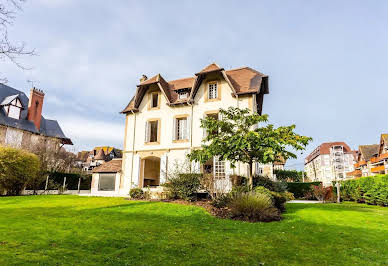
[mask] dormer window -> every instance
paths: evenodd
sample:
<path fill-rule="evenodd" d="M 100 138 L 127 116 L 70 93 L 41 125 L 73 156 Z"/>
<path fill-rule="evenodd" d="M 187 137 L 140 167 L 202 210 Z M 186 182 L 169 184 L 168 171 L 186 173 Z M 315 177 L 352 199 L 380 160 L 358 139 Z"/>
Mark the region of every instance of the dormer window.
<path fill-rule="evenodd" d="M 8 117 L 16 119 L 20 119 L 20 115 L 23 108 L 22 104 L 17 94 L 12 96 L 9 96 L 4 99 L 1 104 L 3 107 Z"/>
<path fill-rule="evenodd" d="M 150 99 L 149 108 L 152 109 L 159 109 L 160 105 L 160 97 L 159 92 L 151 92 L 150 95 Z"/>
<path fill-rule="evenodd" d="M 216 81 L 212 81 L 207 83 L 207 88 L 206 86 L 207 91 L 205 94 L 206 96 L 205 101 L 214 101 L 221 100 L 220 89 L 219 83 Z"/>
<path fill-rule="evenodd" d="M 189 88 L 184 88 L 186 89 L 182 89 L 178 90 L 178 99 L 183 100 L 183 99 L 187 99 L 189 95 Z"/>

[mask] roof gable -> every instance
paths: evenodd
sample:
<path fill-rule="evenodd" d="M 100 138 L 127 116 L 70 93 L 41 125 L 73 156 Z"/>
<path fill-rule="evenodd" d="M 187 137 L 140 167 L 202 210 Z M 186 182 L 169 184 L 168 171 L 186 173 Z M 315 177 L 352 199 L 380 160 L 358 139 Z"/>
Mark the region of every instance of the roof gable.
<path fill-rule="evenodd" d="M 27 119 L 28 107 L 29 100 L 27 96 L 23 92 L 8 86 L 4 84 L 0 83 L 0 102 L 12 102 L 15 98 L 19 99 L 23 108 L 20 114 L 20 119 L 15 119 L 7 116 L 2 108 L 0 108 L 0 125 L 11 127 L 27 131 L 32 133 L 39 134 L 45 136 L 57 138 L 61 139 L 63 144 L 73 144 L 70 139 L 65 136 L 61 128 L 56 120 L 49 120 L 41 116 L 41 122 L 39 130 L 36 128 L 35 124 Z"/>
<path fill-rule="evenodd" d="M 375 157 L 379 152 L 379 146 L 381 145 L 375 144 L 371 145 L 360 145 L 359 148 L 360 155 L 362 156 L 363 160 L 368 161 L 373 157 Z"/>
<path fill-rule="evenodd" d="M 141 102 L 146 92 L 150 85 L 155 84 L 158 86 L 165 96 L 169 105 L 186 104 L 193 101 L 196 94 L 202 82 L 205 78 L 207 74 L 218 72 L 230 86 L 234 96 L 246 94 L 269 94 L 268 85 L 268 76 L 248 67 L 244 67 L 235 69 L 227 70 L 226 71 L 215 63 L 212 63 L 204 68 L 193 77 L 189 77 L 170 81 L 166 81 L 159 73 L 151 78 L 140 83 L 137 87 L 135 95 L 121 113 L 137 112 Z M 190 96 L 186 99 L 179 99 L 177 90 L 188 88 L 190 91 Z"/>

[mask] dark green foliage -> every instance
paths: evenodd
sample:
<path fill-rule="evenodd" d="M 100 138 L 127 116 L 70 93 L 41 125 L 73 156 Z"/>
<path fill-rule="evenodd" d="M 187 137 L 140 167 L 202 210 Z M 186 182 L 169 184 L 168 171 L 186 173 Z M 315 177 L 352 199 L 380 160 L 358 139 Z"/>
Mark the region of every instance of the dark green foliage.
<path fill-rule="evenodd" d="M 132 199 L 143 199 L 144 197 L 144 191 L 140 188 L 134 188 L 130 189 L 130 190 L 129 194 Z"/>
<path fill-rule="evenodd" d="M 81 178 L 80 190 L 91 190 L 91 183 L 92 175 L 88 174 L 72 173 L 53 172 L 48 174 L 49 176 L 49 180 L 47 190 L 55 190 L 59 189 L 63 187 L 64 178 L 66 177 L 66 190 L 77 190 L 78 186 L 79 178 Z M 40 183 L 34 184 L 29 184 L 26 189 L 33 190 L 44 190 L 46 183 L 46 177 L 39 182 Z"/>
<path fill-rule="evenodd" d="M 358 179 L 348 180 L 341 182 L 341 188 L 340 190 L 342 200 L 348 200 L 360 202 L 375 205 L 388 206 L 388 175 L 379 175 L 381 176 L 362 177 Z"/>
<path fill-rule="evenodd" d="M 201 120 L 201 127 L 206 129 L 207 134 L 204 139 L 201 149 L 195 149 L 187 156 L 190 160 L 198 161 L 204 163 L 215 156 L 219 156 L 221 160 L 230 162 L 233 168 L 237 162 L 247 163 L 249 168 L 248 175 L 248 183 L 252 188 L 253 162 L 268 163 L 272 163 L 278 161 L 279 156 L 285 159 L 292 158 L 296 158 L 296 154 L 291 151 L 304 150 L 311 138 L 294 133 L 295 125 L 278 127 L 278 128 L 271 124 L 255 127 L 253 127 L 261 123 L 266 123 L 268 119 L 268 115 L 260 115 L 248 109 L 242 109 L 230 107 L 226 110 L 220 108 L 220 119 L 215 119 L 211 117 L 207 117 Z"/>
<path fill-rule="evenodd" d="M 7 195 L 20 195 L 23 190 L 29 182 L 35 180 L 38 174 L 40 166 L 39 158 L 35 155 L 24 150 L 7 147 L 0 146 L 0 190 L 5 191 Z"/>
<path fill-rule="evenodd" d="M 198 190 L 200 187 L 200 179 L 202 176 L 202 174 L 188 173 L 186 174 L 178 174 L 177 177 L 173 178 L 169 180 L 164 185 L 168 190 L 168 197 L 172 199 L 194 200 L 196 198 L 196 194 Z"/>
<path fill-rule="evenodd" d="M 292 193 L 293 193 L 295 198 L 299 199 L 304 198 L 307 196 L 305 195 L 311 194 L 312 197 L 313 195 L 313 186 L 317 186 L 321 184 L 321 182 L 291 182 L 287 183 L 288 186 L 287 190 Z"/>
<path fill-rule="evenodd" d="M 212 200 L 211 205 L 215 207 L 216 208 L 224 208 L 230 203 L 232 198 L 231 193 L 226 193 L 218 196 Z"/>
<path fill-rule="evenodd" d="M 254 176 L 253 179 L 253 187 L 263 186 L 271 191 L 279 192 L 283 192 L 287 190 L 287 183 L 285 182 L 277 182 L 273 181 L 266 177 L 262 176 Z"/>
<path fill-rule="evenodd" d="M 293 170 L 280 170 L 275 169 L 274 172 L 275 175 L 277 180 L 287 182 L 302 182 L 303 180 L 303 173 L 306 179 L 307 175 L 306 172 L 299 171 Z"/>

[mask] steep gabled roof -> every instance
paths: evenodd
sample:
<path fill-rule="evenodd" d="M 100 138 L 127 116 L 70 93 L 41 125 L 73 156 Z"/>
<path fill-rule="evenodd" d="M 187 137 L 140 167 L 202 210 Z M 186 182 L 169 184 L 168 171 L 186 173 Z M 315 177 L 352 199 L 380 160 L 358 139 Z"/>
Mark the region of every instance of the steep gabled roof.
<path fill-rule="evenodd" d="M 23 108 L 20 115 L 20 119 L 15 119 L 7 116 L 2 107 L 0 110 L 0 125 L 11 127 L 31 132 L 31 133 L 40 134 L 44 136 L 52 137 L 61 139 L 63 144 L 73 144 L 71 140 L 65 136 L 61 128 L 56 120 L 45 119 L 42 115 L 41 120 L 40 128 L 38 130 L 34 123 L 27 119 L 28 107 L 29 98 L 23 92 L 1 83 L 0 84 L 0 102 L 6 102 L 12 99 L 11 101 L 17 97 L 18 97 L 24 109 Z"/>
<path fill-rule="evenodd" d="M 99 149 L 95 157 L 93 158 L 96 160 L 105 160 L 106 158 L 105 154 L 103 149 Z"/>
<path fill-rule="evenodd" d="M 224 69 L 222 68 L 215 63 L 213 63 L 209 65 L 202 69 L 200 72 L 196 73 L 196 75 L 204 74 L 206 73 L 218 71 L 222 71 Z"/>
<path fill-rule="evenodd" d="M 0 106 L 8 105 L 12 103 L 11 102 L 17 98 L 18 98 L 19 94 L 15 94 L 17 95 L 12 95 L 8 96 L 5 98 L 4 99 L 0 104 Z"/>
<path fill-rule="evenodd" d="M 244 67 L 235 69 L 227 70 L 226 71 L 215 63 L 212 63 L 197 73 L 196 73 L 194 77 L 190 77 L 169 81 L 167 82 L 160 74 L 156 75 L 151 78 L 140 83 L 137 87 L 136 93 L 129 103 L 121 113 L 133 112 L 137 112 L 140 104 L 149 85 L 156 84 L 167 98 L 168 104 L 173 105 L 192 102 L 202 82 L 207 74 L 216 72 L 220 74 L 230 86 L 234 96 L 246 94 L 269 94 L 268 85 L 268 76 L 248 67 Z M 186 99 L 179 99 L 178 96 L 177 90 L 187 88 L 190 90 L 190 96 Z"/>
<path fill-rule="evenodd" d="M 373 157 L 377 155 L 378 155 L 379 151 L 379 146 L 381 146 L 377 144 L 374 144 L 370 145 L 360 145 L 359 147 L 359 151 L 361 155 L 365 161 L 368 161 Z"/>

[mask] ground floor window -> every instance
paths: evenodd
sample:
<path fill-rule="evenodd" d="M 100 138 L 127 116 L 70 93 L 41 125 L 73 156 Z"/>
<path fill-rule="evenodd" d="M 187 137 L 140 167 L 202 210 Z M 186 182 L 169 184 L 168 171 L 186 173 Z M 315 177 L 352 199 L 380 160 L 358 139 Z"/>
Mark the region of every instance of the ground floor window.
<path fill-rule="evenodd" d="M 99 174 L 99 191 L 114 191 L 115 189 L 116 174 L 114 173 L 105 173 L 103 174 Z"/>
<path fill-rule="evenodd" d="M 225 162 L 218 159 L 220 158 L 216 157 L 214 159 L 214 175 L 215 179 L 220 179 L 225 178 Z"/>

